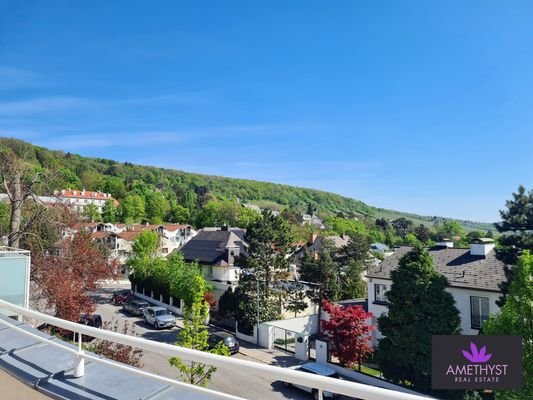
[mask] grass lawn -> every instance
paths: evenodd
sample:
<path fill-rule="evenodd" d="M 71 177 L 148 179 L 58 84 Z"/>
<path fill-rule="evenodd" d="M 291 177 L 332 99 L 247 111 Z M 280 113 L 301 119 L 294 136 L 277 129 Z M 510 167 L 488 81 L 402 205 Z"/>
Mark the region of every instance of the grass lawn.
<path fill-rule="evenodd" d="M 375 376 L 379 378 L 380 376 L 380 371 L 366 366 L 362 364 L 361 368 L 361 372 L 365 373 L 369 375 Z M 357 366 L 355 370 L 358 371 L 358 370 Z"/>

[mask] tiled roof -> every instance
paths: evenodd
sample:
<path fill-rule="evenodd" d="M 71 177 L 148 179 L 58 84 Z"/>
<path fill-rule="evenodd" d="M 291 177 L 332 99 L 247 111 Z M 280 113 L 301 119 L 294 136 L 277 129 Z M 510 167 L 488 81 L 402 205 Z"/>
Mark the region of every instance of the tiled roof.
<path fill-rule="evenodd" d="M 142 230 L 138 230 L 134 231 L 125 231 L 117 234 L 118 237 L 122 239 L 127 241 L 131 241 L 138 237 L 142 232 Z"/>
<path fill-rule="evenodd" d="M 57 193 L 57 197 L 72 198 L 89 199 L 108 200 L 112 200 L 116 205 L 120 204 L 109 194 L 101 192 L 97 192 L 81 190 L 68 190 L 63 190 Z"/>
<path fill-rule="evenodd" d="M 504 264 L 496 259 L 494 250 L 490 251 L 485 257 L 472 255 L 470 253 L 470 249 L 450 248 L 443 248 L 440 247 L 427 250 L 432 257 L 437 271 L 447 277 L 451 287 L 466 288 L 489 291 L 500 292 L 498 285 L 502 282 L 506 280 L 504 270 Z M 370 267 L 368 272 L 367 277 L 389 279 L 391 271 L 397 268 L 399 261 L 413 247 L 403 246 L 398 248 L 394 249 L 394 253 L 388 257 L 377 266 Z"/>

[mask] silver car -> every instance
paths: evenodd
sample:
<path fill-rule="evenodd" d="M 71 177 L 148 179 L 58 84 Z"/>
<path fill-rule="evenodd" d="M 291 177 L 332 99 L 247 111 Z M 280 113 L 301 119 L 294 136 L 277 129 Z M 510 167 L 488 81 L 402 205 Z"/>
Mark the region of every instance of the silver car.
<path fill-rule="evenodd" d="M 320 375 L 333 378 L 339 378 L 339 377 L 335 370 L 324 365 L 312 362 L 310 362 L 305 364 L 288 368 L 295 370 L 311 374 Z M 293 386 L 305 391 L 310 392 L 313 396 L 314 399 L 318 399 L 319 397 L 317 389 L 311 388 L 306 386 L 295 384 L 290 383 L 292 382 L 284 382 L 284 385 L 287 387 Z M 331 399 L 336 397 L 336 394 L 324 390 L 323 394 L 323 398 L 327 398 Z"/>
<path fill-rule="evenodd" d="M 162 307 L 146 307 L 143 312 L 143 316 L 144 322 L 154 326 L 155 329 L 166 328 L 173 327 L 176 322 L 176 318 L 166 309 Z"/>

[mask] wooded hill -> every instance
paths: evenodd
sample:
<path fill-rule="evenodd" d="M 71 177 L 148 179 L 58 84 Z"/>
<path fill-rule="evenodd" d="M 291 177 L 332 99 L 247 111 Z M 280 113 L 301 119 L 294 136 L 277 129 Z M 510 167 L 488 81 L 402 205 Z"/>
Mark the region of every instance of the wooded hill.
<path fill-rule="evenodd" d="M 373 207 L 361 201 L 336 194 L 317 190 L 273 183 L 198 174 L 149 166 L 142 166 L 127 162 L 123 163 L 108 159 L 84 157 L 76 154 L 48 149 L 15 139 L 0 138 L 0 149 L 11 148 L 37 168 L 53 171 L 55 177 L 50 188 L 58 190 L 68 188 L 107 192 L 120 201 L 132 192 L 141 193 L 148 190 L 154 190 L 162 193 L 171 204 L 178 204 L 189 209 L 197 208 L 211 198 L 234 200 L 239 199 L 241 203 L 252 203 L 261 206 L 280 210 L 290 207 L 303 213 L 310 208 L 323 217 L 338 214 L 348 217 L 358 217 L 394 219 L 404 217 L 412 220 L 416 224 L 422 223 L 428 225 L 438 221 L 443 222 L 451 219 L 446 218 L 422 216 Z M 486 231 L 493 228 L 493 224 L 457 220 L 467 232 L 475 230 Z"/>

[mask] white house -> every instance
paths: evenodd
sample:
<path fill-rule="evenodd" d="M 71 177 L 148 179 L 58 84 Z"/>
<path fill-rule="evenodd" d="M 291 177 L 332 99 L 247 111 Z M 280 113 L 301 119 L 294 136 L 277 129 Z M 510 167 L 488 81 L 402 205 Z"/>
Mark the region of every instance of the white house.
<path fill-rule="evenodd" d="M 238 284 L 240 272 L 240 267 L 235 264 L 236 257 L 243 254 L 247 254 L 248 245 L 244 240 L 244 230 L 236 228 L 223 227 L 219 228 L 204 228 L 195 236 L 178 250 L 183 254 L 185 261 L 190 262 L 196 261 L 203 267 L 205 277 L 214 286 L 214 293 L 216 300 L 230 287 L 234 288 Z"/>
<path fill-rule="evenodd" d="M 438 243 L 435 247 L 428 250 L 433 259 L 437 271 L 448 278 L 449 284 L 447 291 L 453 295 L 457 307 L 460 312 L 462 334 L 469 335 L 476 335 L 489 315 L 498 312 L 499 308 L 495 303 L 502 293 L 498 285 L 505 280 L 504 264 L 495 258 L 494 243 L 491 239 L 482 239 L 475 243 L 471 244 L 469 249 L 455 248 L 449 242 Z M 377 325 L 377 318 L 388 311 L 386 292 L 390 290 L 392 282 L 390 276 L 391 271 L 397 268 L 400 258 L 413 248 L 404 246 L 395 249 L 394 253 L 378 265 L 370 268 L 367 274 L 368 284 L 368 309 L 374 316 L 374 324 Z M 372 337 L 374 346 L 382 336 L 377 329 Z"/>

